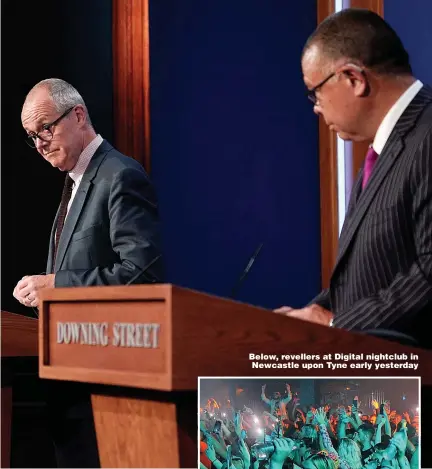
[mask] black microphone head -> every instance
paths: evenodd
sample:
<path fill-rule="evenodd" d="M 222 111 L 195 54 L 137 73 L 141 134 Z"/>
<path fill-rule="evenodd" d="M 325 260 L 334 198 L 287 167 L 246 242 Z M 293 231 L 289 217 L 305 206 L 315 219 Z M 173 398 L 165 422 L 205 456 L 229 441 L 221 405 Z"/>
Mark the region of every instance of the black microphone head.
<path fill-rule="evenodd" d="M 127 282 L 124 284 L 127 286 L 132 284 L 144 274 L 145 274 L 148 269 L 162 257 L 162 254 L 159 254 L 143 268 L 138 270 L 138 272 Z M 157 281 L 155 280 L 149 283 L 154 283 Z M 145 282 L 148 283 L 150 282 Z"/>
<path fill-rule="evenodd" d="M 230 298 L 234 300 L 236 296 L 240 287 L 244 280 L 246 276 L 249 272 L 252 266 L 260 252 L 262 248 L 264 243 L 262 241 L 258 246 L 253 255 L 250 257 L 246 266 L 232 290 L 231 293 Z"/>

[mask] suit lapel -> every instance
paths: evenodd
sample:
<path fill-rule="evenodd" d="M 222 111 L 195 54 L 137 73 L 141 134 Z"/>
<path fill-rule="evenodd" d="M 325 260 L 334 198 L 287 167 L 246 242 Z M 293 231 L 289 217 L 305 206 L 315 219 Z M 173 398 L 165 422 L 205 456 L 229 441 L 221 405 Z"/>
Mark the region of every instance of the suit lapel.
<path fill-rule="evenodd" d="M 346 230 L 350 219 L 355 212 L 356 205 L 358 201 L 361 191 L 361 186 L 363 174 L 363 168 L 361 168 L 358 174 L 351 190 L 351 195 L 348 207 L 345 215 L 345 219 L 342 228 L 340 236 L 343 236 L 343 234 Z"/>
<path fill-rule="evenodd" d="M 414 98 L 397 122 L 382 152 L 379 156 L 365 190 L 361 191 L 361 185 L 363 170 L 359 175 L 351 196 L 350 207 L 342 230 L 339 242 L 339 248 L 335 266 L 333 273 L 335 273 L 346 253 L 366 213 L 383 182 L 386 176 L 401 153 L 404 148 L 404 136 L 412 129 L 425 106 L 432 100 L 432 93 L 430 87 L 423 87 Z"/>
<path fill-rule="evenodd" d="M 403 144 L 401 138 L 393 138 L 393 140 L 387 148 L 378 158 L 367 185 L 365 189 L 360 193 L 351 218 L 347 219 L 340 236 L 338 257 L 336 261 L 335 270 L 343 258 L 369 207 L 381 186 L 387 174 L 400 154 L 403 148 Z M 362 177 L 360 176 L 357 182 L 360 185 Z"/>
<path fill-rule="evenodd" d="M 69 245 L 77 223 L 93 186 L 93 182 L 92 182 L 96 175 L 100 165 L 108 152 L 113 148 L 109 143 L 104 140 L 98 148 L 92 158 L 83 176 L 67 216 L 65 222 L 59 242 L 54 271 L 57 272 L 61 268 L 67 249 Z M 51 242 L 53 239 L 53 231 L 51 234 Z M 52 243 L 50 243 L 50 252 L 52 249 Z M 55 221 L 53 230 L 55 230 L 56 221 Z"/>
<path fill-rule="evenodd" d="M 85 181 L 83 177 L 66 218 L 59 242 L 58 247 L 55 264 L 55 271 L 59 271 L 72 235 L 79 217 L 87 199 L 91 184 L 90 180 Z"/>

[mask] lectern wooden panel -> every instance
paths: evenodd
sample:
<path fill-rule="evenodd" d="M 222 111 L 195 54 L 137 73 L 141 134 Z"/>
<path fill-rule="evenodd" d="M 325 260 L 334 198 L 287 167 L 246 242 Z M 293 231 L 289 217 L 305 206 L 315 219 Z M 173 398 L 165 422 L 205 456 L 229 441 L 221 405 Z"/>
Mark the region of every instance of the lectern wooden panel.
<path fill-rule="evenodd" d="M 419 356 L 419 369 L 385 369 L 375 372 L 375 376 L 423 376 L 432 381 L 432 353 L 356 333 L 351 333 L 280 316 L 261 308 L 170 285 L 141 286 L 97 287 L 46 290 L 42 295 L 40 326 L 40 376 L 44 378 L 94 383 L 96 387 L 92 400 L 101 463 L 103 467 L 195 467 L 197 460 L 197 410 L 196 393 L 198 376 L 303 376 L 307 373 L 301 369 L 252 369 L 249 353 L 279 354 L 312 353 L 413 353 Z M 365 375 L 365 370 L 336 370 L 332 375 Z M 313 369 L 314 376 L 329 376 L 329 369 Z M 167 450 L 167 440 L 173 444 Z"/>
<path fill-rule="evenodd" d="M 11 365 L 2 359 L 12 359 L 15 357 L 29 357 L 38 355 L 38 333 L 37 320 L 20 315 L 4 311 L 1 311 L 1 347 L 2 367 L 1 422 L 1 467 L 10 467 L 11 432 L 12 418 L 12 388 L 8 374 L 13 372 L 9 369 Z"/>

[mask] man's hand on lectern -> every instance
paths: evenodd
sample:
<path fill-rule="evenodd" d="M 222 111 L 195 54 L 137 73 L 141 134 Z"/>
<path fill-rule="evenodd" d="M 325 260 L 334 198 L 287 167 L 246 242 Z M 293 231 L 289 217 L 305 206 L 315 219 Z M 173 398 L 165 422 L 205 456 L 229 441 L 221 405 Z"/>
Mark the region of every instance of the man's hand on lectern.
<path fill-rule="evenodd" d="M 283 306 L 274 310 L 275 313 L 282 314 L 286 316 L 295 318 L 319 324 L 327 326 L 330 326 L 331 322 L 333 318 L 333 314 L 329 311 L 322 307 L 316 304 L 315 304 L 299 309 L 295 309 L 287 306 Z"/>
<path fill-rule="evenodd" d="M 22 304 L 29 307 L 37 307 L 39 302 L 39 294 L 41 290 L 48 288 L 54 288 L 55 284 L 55 274 L 50 274 L 46 275 L 35 275 L 23 277 L 17 284 L 13 292 L 13 296 Z"/>

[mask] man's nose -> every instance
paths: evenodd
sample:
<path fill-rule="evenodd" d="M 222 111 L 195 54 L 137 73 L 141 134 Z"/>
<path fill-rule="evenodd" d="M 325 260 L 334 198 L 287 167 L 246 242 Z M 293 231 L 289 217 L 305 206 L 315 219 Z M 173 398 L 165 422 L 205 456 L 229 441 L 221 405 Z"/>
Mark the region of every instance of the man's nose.
<path fill-rule="evenodd" d="M 36 149 L 39 151 L 44 150 L 42 149 L 46 148 L 49 143 L 49 142 L 43 140 L 38 137 L 36 137 L 35 146 L 36 144 Z"/>

